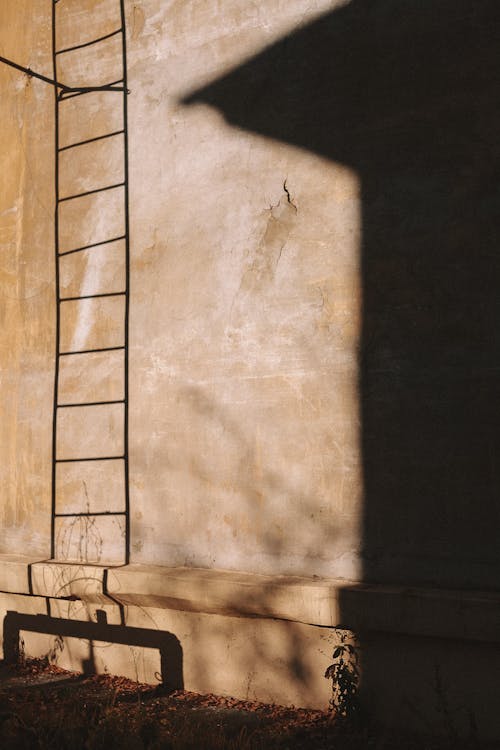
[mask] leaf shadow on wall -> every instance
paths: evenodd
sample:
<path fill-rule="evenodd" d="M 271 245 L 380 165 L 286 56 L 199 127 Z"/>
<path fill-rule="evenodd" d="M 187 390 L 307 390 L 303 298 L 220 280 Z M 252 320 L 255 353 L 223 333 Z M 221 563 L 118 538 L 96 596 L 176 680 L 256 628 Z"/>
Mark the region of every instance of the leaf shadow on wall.
<path fill-rule="evenodd" d="M 184 98 L 183 104 L 205 103 L 220 110 L 231 125 L 311 151 L 357 170 L 361 180 L 363 235 L 361 254 L 363 314 L 359 377 L 364 484 L 363 575 L 365 581 L 418 583 L 461 588 L 497 588 L 500 575 L 497 433 L 500 422 L 498 375 L 500 364 L 500 260 L 496 241 L 500 212 L 499 152 L 500 112 L 497 93 L 499 88 L 500 9 L 497 2 L 489 0 L 353 1 L 287 36 L 221 78 Z"/>

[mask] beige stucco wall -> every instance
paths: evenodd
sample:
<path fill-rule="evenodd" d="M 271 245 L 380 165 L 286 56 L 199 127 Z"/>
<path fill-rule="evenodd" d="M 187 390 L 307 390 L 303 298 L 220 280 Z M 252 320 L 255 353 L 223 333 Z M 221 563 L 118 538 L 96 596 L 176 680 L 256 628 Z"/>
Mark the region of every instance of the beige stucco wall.
<path fill-rule="evenodd" d="M 131 565 L 111 569 L 124 559 L 124 520 L 111 515 L 61 519 L 55 524 L 55 562 L 44 562 L 50 555 L 52 420 L 56 341 L 56 275 L 54 259 L 54 102 L 51 87 L 0 64 L 0 576 L 2 636 L 16 617 L 29 654 L 47 654 L 78 670 L 94 660 L 94 667 L 155 680 L 160 666 L 156 633 L 178 638 L 185 656 L 186 688 L 325 707 L 331 689 L 323 677 L 340 625 L 361 634 L 362 692 L 376 717 L 406 726 L 421 720 L 442 730 L 442 695 L 467 734 L 470 716 L 497 738 L 493 661 L 498 655 L 498 513 L 495 454 L 498 293 L 493 192 L 497 134 L 493 31 L 485 5 L 445 0 L 440 14 L 427 2 L 396 16 L 392 2 L 366 4 L 316 0 L 127 0 L 130 197 L 130 284 L 129 409 Z M 72 408 L 75 403 L 122 400 L 125 392 L 123 351 L 68 356 L 60 362 L 56 454 L 61 459 L 123 452 L 123 404 Z M 275 70 L 248 131 L 226 123 L 217 109 L 183 100 L 232 70 L 232 85 L 248 80 L 258 100 L 262 65 L 244 62 L 264 49 L 265 66 L 288 57 L 270 45 L 292 30 L 290 59 L 320 43 L 319 63 L 330 63 L 309 103 L 306 86 L 319 69 L 306 61 L 266 125 L 267 112 L 290 70 Z M 51 76 L 51 0 L 1 0 L 0 54 Z M 58 464 L 56 509 L 69 514 L 83 511 L 120 513 L 124 506 L 124 473 L 119 461 Z M 60 250 L 119 236 L 124 230 L 123 189 L 63 202 L 59 212 Z M 65 302 L 61 318 L 61 350 L 119 346 L 124 340 L 122 297 Z M 59 259 L 60 293 L 68 297 L 122 292 L 126 278 L 122 240 Z M 121 136 L 60 154 L 60 187 L 63 198 L 123 180 L 123 140 Z M 121 129 L 120 99 L 103 93 L 72 99 L 60 107 L 61 146 Z M 57 44 L 64 48 L 116 28 L 116 0 L 59 0 Z M 61 76 L 72 85 L 110 81 L 122 61 L 115 37 L 94 58 L 90 52 L 61 59 Z M 224 100 L 217 85 L 194 99 L 212 101 L 243 129 L 252 109 Z M 280 126 L 280 106 L 296 118 L 290 131 Z M 319 109 L 310 129 L 301 120 L 308 105 Z M 293 141 L 329 155 L 328 159 L 286 144 Z M 144 631 L 139 646 L 127 639 L 130 628 Z M 340 85 L 329 100 L 330 70 Z M 103 611 L 122 634 L 103 626 Z M 337 9 L 337 13 L 311 26 L 316 17 Z M 361 441 L 367 498 L 363 502 Z M 275 132 L 280 142 L 254 133 Z"/>
<path fill-rule="evenodd" d="M 355 570 L 356 529 L 360 495 L 357 445 L 356 352 L 358 329 L 358 187 L 356 176 L 310 154 L 233 129 L 208 107 L 186 108 L 177 102 L 185 93 L 234 66 L 279 35 L 333 3 L 236 3 L 136 3 L 130 52 L 131 128 L 135 136 L 131 145 L 132 292 L 131 373 L 132 559 L 242 569 L 354 576 Z M 285 179 L 292 203 L 283 189 Z"/>
<path fill-rule="evenodd" d="M 50 526 L 51 429 L 55 323 L 54 318 L 54 288 L 53 167 L 52 96 L 47 87 L 0 64 L 0 117 L 1 121 L 0 162 L 0 517 L 0 546 L 2 550 L 47 555 Z M 47 3 L 8 0 L 0 6 L 0 54 L 46 73 L 50 71 L 50 25 L 46 23 Z"/>
<path fill-rule="evenodd" d="M 128 37 L 131 256 L 130 361 L 130 432 L 131 561 L 135 562 L 347 577 L 357 577 L 358 523 L 361 493 L 358 439 L 357 358 L 360 312 L 358 252 L 360 229 L 357 176 L 346 168 L 303 151 L 231 128 L 213 109 L 179 103 L 184 94 L 224 73 L 281 35 L 338 4 L 327 0 L 253 3 L 236 0 L 192 2 L 135 1 L 127 3 Z M 55 322 L 53 239 L 53 92 L 49 86 L 2 66 L 2 174 L 0 215 L 2 219 L 1 333 L 2 473 L 2 552 L 49 553 L 51 431 Z M 27 4 L 9 0 L 0 7 L 1 53 L 50 76 L 50 2 Z M 61 162 L 63 195 L 90 189 L 105 175 L 115 182 L 113 146 L 104 141 Z M 110 251 L 96 270 L 91 257 L 68 256 L 60 269 L 65 294 L 93 294 L 123 277 L 122 261 Z M 101 345 L 122 316 L 119 299 L 111 310 L 89 305 L 67 310 L 62 325 L 63 344 Z M 116 366 L 108 361 L 62 375 L 63 401 L 96 399 L 120 389 Z M 102 508 L 113 510 L 122 489 L 117 476 L 65 477 L 60 489 L 65 511 L 77 502 L 83 481 L 95 485 Z M 84 411 L 61 414 L 58 429 L 59 457 L 71 455 L 76 440 L 91 443 Z M 122 542 L 102 520 L 98 521 L 96 535 L 107 540 L 105 545 L 59 544 L 59 555 L 113 558 Z M 84 139 L 104 116 L 95 96 L 88 114 L 68 106 L 65 138 Z M 113 28 L 108 1 L 88 4 L 98 34 Z M 61 23 L 59 42 L 66 47 L 88 37 L 84 24 Z M 85 220 L 83 204 L 63 203 L 67 233 Z M 63 68 L 66 82 L 73 83 L 93 67 L 70 60 Z M 103 226 L 117 217 L 111 190 L 98 213 Z M 121 416 L 102 412 L 101 429 L 117 444 L 113 431 Z M 99 60 L 105 74 L 111 70 L 116 50 L 111 45 Z M 95 210 L 87 239 L 95 240 Z"/>

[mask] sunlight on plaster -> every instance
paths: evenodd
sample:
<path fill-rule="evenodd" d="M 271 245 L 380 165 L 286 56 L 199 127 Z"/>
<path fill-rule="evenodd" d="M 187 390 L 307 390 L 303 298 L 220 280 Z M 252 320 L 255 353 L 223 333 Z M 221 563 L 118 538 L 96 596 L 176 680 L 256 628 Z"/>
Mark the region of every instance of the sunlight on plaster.
<path fill-rule="evenodd" d="M 161 471 L 161 485 L 172 512 L 161 545 L 155 545 L 153 530 L 163 523 L 157 512 L 166 500 L 153 501 L 147 523 L 136 523 L 141 544 L 133 554 L 138 562 L 151 559 L 151 553 L 174 564 L 249 570 L 321 575 L 357 581 L 362 575 L 358 555 L 362 506 L 362 480 L 358 378 L 362 291 L 360 273 L 361 222 L 360 181 L 355 171 L 339 163 L 230 125 L 214 108 L 201 104 L 182 109 L 182 127 L 175 128 L 176 152 L 173 171 L 157 177 L 176 219 L 167 225 L 162 214 L 154 224 L 171 255 L 198 258 L 190 276 L 174 284 L 168 299 L 158 297 L 147 325 L 154 342 L 139 368 L 143 402 L 168 404 L 176 417 L 175 429 L 168 429 L 155 414 L 149 434 L 152 455 L 168 446 L 168 463 Z M 136 474 L 140 492 L 132 485 L 132 498 L 158 495 L 158 476 L 152 481 L 150 465 Z M 152 321 L 167 316 L 171 342 L 161 346 L 162 331 Z M 150 273 L 139 272 L 145 288 L 157 289 Z M 186 445 L 182 425 L 186 425 L 190 436 Z"/>
<path fill-rule="evenodd" d="M 77 351 L 85 348 L 85 345 L 91 333 L 94 322 L 94 317 L 92 308 L 88 305 L 80 305 L 78 308 L 77 317 L 71 342 L 70 351 Z M 94 262 L 87 262 L 82 283 L 82 290 L 81 294 L 92 294 L 95 290 L 99 289 L 103 266 L 105 261 L 105 256 L 97 252 L 94 255 Z M 106 230 L 106 226 L 105 217 L 101 216 L 99 217 L 102 228 L 103 234 Z"/>
<path fill-rule="evenodd" d="M 162 0 L 156 0 L 148 14 L 142 37 L 150 38 L 155 61 L 159 62 L 164 57 L 176 56 L 183 50 L 187 36 L 190 48 L 190 58 L 178 73 L 169 94 L 177 98 L 191 89 L 207 84 L 213 77 L 223 75 L 251 58 L 263 48 L 315 21 L 323 15 L 347 4 L 351 0 L 311 0 L 305 10 L 303 0 L 255 0 L 249 4 L 247 0 L 236 2 L 224 0 L 208 3 L 204 0 L 189 2 L 174 0 L 175 12 L 170 11 L 168 37 L 158 34 L 164 27 L 165 8 Z M 230 30 L 225 31 L 221 28 L 220 17 L 226 13 L 231 19 Z"/>
<path fill-rule="evenodd" d="M 332 576 L 356 581 L 361 575 L 359 556 L 362 509 L 362 477 L 358 380 L 362 289 L 360 273 L 361 225 L 361 188 L 358 173 L 340 162 L 312 153 L 315 144 L 290 145 L 276 111 L 266 119 L 252 75 L 253 64 L 272 44 L 345 3 L 319 2 L 298 15 L 292 6 L 282 15 L 272 3 L 263 22 L 264 5 L 254 4 L 245 21 L 237 17 L 230 38 L 210 38 L 209 22 L 191 25 L 190 57 L 183 60 L 182 73 L 161 103 L 171 128 L 164 136 L 164 151 L 172 152 L 171 139 L 175 142 L 175 159 L 170 173 L 157 176 L 176 218 L 175 225 L 158 222 L 158 234 L 174 254 L 182 248 L 185 256 L 199 259 L 182 282 L 183 298 L 174 293 L 166 306 L 177 348 L 156 353 L 147 366 L 146 387 L 154 400 L 158 374 L 175 399 L 178 418 L 192 427 L 188 461 L 183 453 L 181 428 L 169 451 L 172 468 L 165 485 L 173 511 L 170 531 L 164 535 L 163 555 L 179 564 L 272 572 L 278 565 L 281 572 Z M 188 484 L 190 501 L 176 517 L 181 501 L 176 486 Z M 155 429 L 152 440 L 160 446 L 166 438 L 164 430 Z M 201 284 L 206 291 L 191 300 L 186 297 Z M 210 512 L 199 518 L 204 499 L 209 498 Z M 148 550 L 149 532 L 142 528 L 144 549 Z M 280 74 L 270 84 L 280 88 Z M 206 319 L 198 319 L 200 309 L 205 310 Z M 174 538 L 184 539 L 181 550 Z M 205 44 L 196 46 L 196 34 Z"/>

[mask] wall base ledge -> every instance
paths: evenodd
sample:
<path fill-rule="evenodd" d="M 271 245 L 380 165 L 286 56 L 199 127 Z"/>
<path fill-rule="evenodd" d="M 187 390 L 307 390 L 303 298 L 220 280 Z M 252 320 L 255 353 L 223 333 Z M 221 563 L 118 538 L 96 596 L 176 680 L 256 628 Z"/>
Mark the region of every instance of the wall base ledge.
<path fill-rule="evenodd" d="M 490 592 L 356 583 L 338 579 L 312 578 L 293 576 L 271 576 L 232 571 L 133 564 L 116 567 L 63 562 L 12 555 L 0 555 L 0 591 L 60 599 L 78 599 L 89 602 L 111 601 L 124 606 L 151 607 L 219 615 L 278 619 L 326 627 L 341 627 L 361 633 L 370 631 L 487 642 L 500 642 L 500 592 Z"/>

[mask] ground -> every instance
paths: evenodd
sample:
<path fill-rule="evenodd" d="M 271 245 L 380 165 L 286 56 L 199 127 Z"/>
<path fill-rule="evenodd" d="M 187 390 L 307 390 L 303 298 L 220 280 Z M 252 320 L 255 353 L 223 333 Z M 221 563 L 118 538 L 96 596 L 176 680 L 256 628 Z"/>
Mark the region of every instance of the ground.
<path fill-rule="evenodd" d="M 176 691 L 167 695 L 161 688 L 107 675 L 85 675 L 68 672 L 40 661 L 31 661 L 16 667 L 0 664 L 0 747 L 4 750 L 140 750 L 265 750 L 272 748 L 279 750 L 412 750 L 453 750 L 480 747 L 472 742 L 458 744 L 455 738 L 428 739 L 349 724 L 337 717 L 333 711 L 319 711 L 277 706 L 212 695 L 201 695 L 185 691 Z"/>

